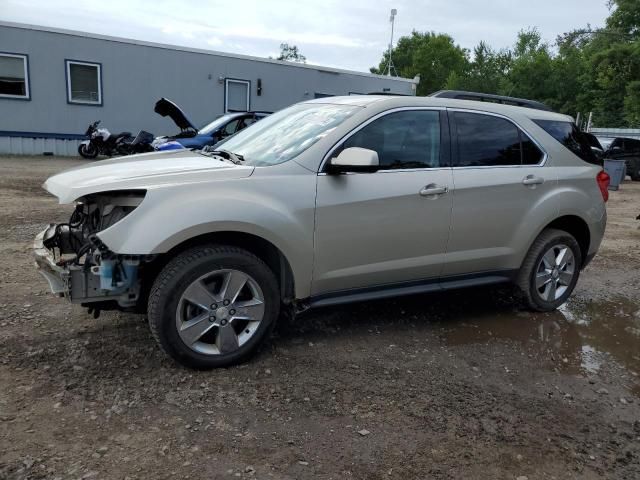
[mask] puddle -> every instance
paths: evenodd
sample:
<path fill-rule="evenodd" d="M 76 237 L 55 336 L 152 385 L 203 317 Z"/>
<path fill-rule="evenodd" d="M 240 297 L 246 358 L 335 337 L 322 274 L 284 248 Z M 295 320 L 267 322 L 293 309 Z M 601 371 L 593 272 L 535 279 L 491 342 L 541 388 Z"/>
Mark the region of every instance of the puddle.
<path fill-rule="evenodd" d="M 548 354 L 560 369 L 572 373 L 595 374 L 605 365 L 611 362 L 615 362 L 631 372 L 635 376 L 640 375 L 640 307 L 626 299 L 602 302 L 583 301 L 573 299 L 555 312 L 540 314 L 506 311 L 483 312 L 470 322 L 459 317 L 450 323 L 446 321 L 444 339 L 448 345 L 459 345 L 477 343 L 486 343 L 496 339 L 507 339 L 523 343 L 527 348 Z M 640 387 L 637 387 L 635 393 L 640 393 Z"/>

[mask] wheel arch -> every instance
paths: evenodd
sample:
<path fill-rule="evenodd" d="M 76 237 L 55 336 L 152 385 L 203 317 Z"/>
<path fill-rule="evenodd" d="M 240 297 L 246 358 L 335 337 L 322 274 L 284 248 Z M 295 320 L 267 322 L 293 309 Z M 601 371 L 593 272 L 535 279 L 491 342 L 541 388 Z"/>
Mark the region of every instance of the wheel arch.
<path fill-rule="evenodd" d="M 153 266 L 147 271 L 146 285 L 148 289 L 164 266 L 173 258 L 185 251 L 198 245 L 215 244 L 233 246 L 247 250 L 263 260 L 272 271 L 278 280 L 282 302 L 288 304 L 295 300 L 295 277 L 290 262 L 282 251 L 270 241 L 258 235 L 239 231 L 218 231 L 198 235 L 183 241 L 174 246 L 165 253 L 158 256 L 157 260 L 153 262 Z"/>
<path fill-rule="evenodd" d="M 556 229 L 564 231 L 572 235 L 576 240 L 580 248 L 582 260 L 581 269 L 585 266 L 587 261 L 591 244 L 591 233 L 587 222 L 582 218 L 576 215 L 565 215 L 555 219 L 538 232 L 538 236 L 543 231 L 549 229 Z"/>

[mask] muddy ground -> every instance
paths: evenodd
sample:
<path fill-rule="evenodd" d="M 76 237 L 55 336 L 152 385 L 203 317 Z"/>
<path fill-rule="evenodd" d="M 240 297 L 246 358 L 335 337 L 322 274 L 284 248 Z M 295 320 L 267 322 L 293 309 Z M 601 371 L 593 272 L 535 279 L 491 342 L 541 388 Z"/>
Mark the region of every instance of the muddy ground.
<path fill-rule="evenodd" d="M 246 366 L 198 373 L 179 367 L 159 352 L 141 316 L 106 312 L 96 321 L 82 309 L 48 295 L 46 285 L 33 266 L 30 250 L 31 238 L 49 222 L 66 220 L 70 208 L 59 205 L 39 187 L 48 175 L 81 161 L 50 158 L 2 158 L 0 168 L 0 478 L 121 479 L 207 478 L 434 479 L 640 478 L 640 221 L 640 183 L 625 183 L 621 191 L 611 193 L 609 228 L 600 254 L 585 271 L 573 298 L 557 313 L 532 315 L 513 306 L 509 289 L 485 289 L 414 297 L 317 311 L 301 316 L 293 327 L 280 328 L 269 346 Z"/>

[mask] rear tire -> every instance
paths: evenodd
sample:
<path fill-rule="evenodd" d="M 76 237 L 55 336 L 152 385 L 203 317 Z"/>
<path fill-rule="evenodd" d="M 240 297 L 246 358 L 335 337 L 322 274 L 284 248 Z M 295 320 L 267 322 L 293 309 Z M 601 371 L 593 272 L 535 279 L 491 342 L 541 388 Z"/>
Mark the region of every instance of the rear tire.
<path fill-rule="evenodd" d="M 168 263 L 155 280 L 150 293 L 148 305 L 148 318 L 151 332 L 162 349 L 177 362 L 187 367 L 199 369 L 207 369 L 230 366 L 248 359 L 269 336 L 274 327 L 279 314 L 280 302 L 279 286 L 273 273 L 263 261 L 248 251 L 236 247 L 217 245 L 204 245 L 183 252 Z"/>
<path fill-rule="evenodd" d="M 582 264 L 582 256 L 580 248 L 575 238 L 566 231 L 554 229 L 548 229 L 543 231 L 533 243 L 523 263 L 518 276 L 517 283 L 527 307 L 533 311 L 546 312 L 555 310 L 566 301 L 573 291 L 578 281 Z"/>

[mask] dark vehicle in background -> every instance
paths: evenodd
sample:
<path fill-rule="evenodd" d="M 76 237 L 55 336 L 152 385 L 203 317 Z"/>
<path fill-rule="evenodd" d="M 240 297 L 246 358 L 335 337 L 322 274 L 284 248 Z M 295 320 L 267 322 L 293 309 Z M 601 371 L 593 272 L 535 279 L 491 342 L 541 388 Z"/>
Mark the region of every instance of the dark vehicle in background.
<path fill-rule="evenodd" d="M 171 118 L 180 130 L 178 134 L 170 136 L 159 137 L 153 142 L 156 148 L 165 142 L 176 141 L 186 148 L 202 149 L 206 146 L 211 146 L 269 115 L 271 112 L 250 111 L 246 112 L 233 112 L 220 116 L 200 129 L 196 128 L 180 108 L 174 102 L 162 97 L 155 105 L 154 111 L 162 116 Z"/>
<path fill-rule="evenodd" d="M 633 181 L 640 181 L 640 140 L 627 138 L 615 138 L 604 154 L 605 158 L 619 160 L 625 160 L 628 175 L 630 176 Z"/>
<path fill-rule="evenodd" d="M 154 151 L 150 144 L 153 140 L 153 134 L 142 130 L 134 137 L 130 132 L 121 132 L 113 135 L 107 128 L 98 128 L 100 120 L 90 124 L 85 134 L 88 138 L 80 143 L 78 147 L 78 152 L 83 158 L 90 159 L 94 159 L 99 155 L 111 156 L 122 155 L 127 155 Z"/>
<path fill-rule="evenodd" d="M 142 130 L 134 137 L 130 137 L 122 141 L 119 145 L 121 155 L 130 155 L 154 151 L 152 144 L 154 137 L 152 133 Z"/>

